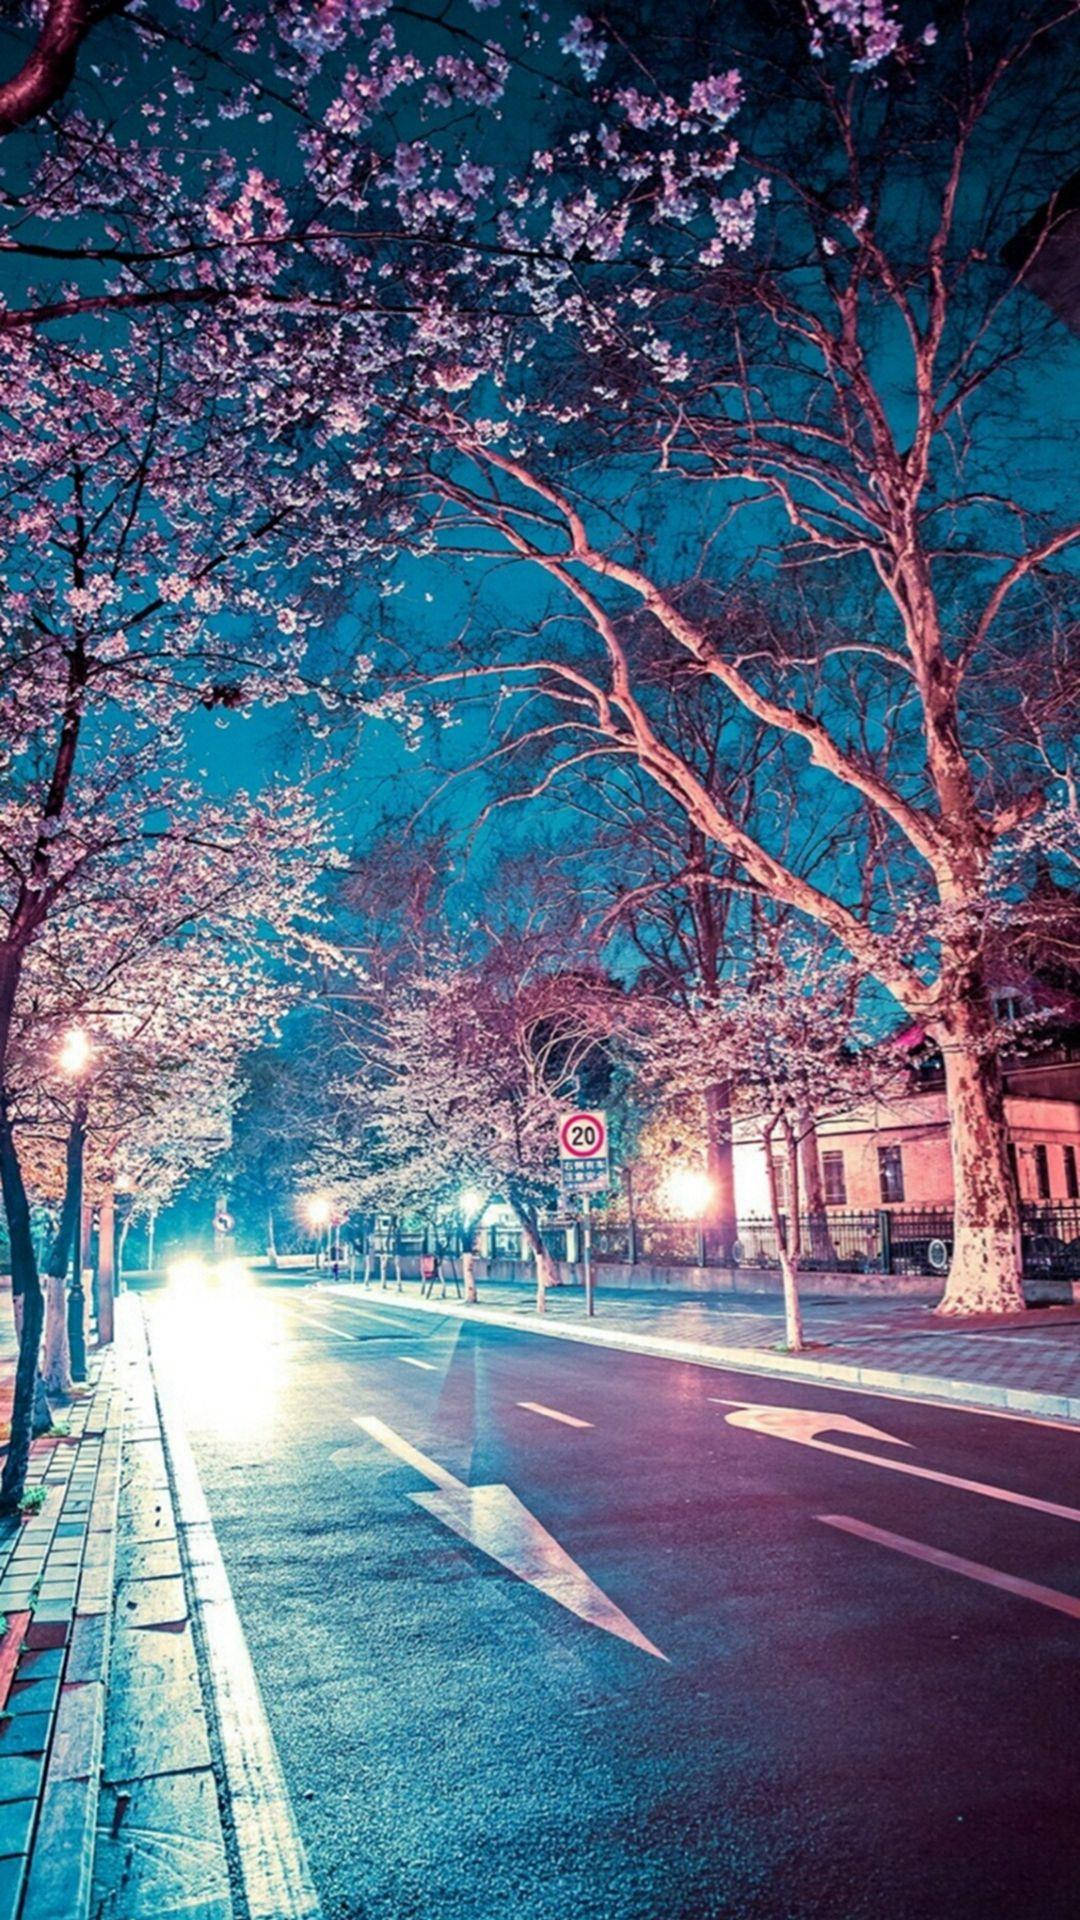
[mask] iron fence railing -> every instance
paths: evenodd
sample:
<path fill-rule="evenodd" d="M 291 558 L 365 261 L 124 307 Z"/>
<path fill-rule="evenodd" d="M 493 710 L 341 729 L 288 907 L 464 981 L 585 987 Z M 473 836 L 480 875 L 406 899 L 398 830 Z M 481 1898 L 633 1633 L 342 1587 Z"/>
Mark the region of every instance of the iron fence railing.
<path fill-rule="evenodd" d="M 801 1219 L 800 1267 L 804 1270 L 939 1275 L 946 1273 L 952 1256 L 953 1220 L 951 1208 L 898 1207 L 873 1210 L 836 1209 Z M 740 1217 L 735 1246 L 724 1243 L 719 1234 L 694 1222 L 654 1221 L 616 1222 L 594 1217 L 591 1226 L 592 1257 L 597 1264 L 770 1268 L 779 1266 L 779 1236 L 771 1218 L 764 1216 Z M 1080 1280 L 1080 1200 L 1024 1204 L 1021 1210 L 1024 1274 Z M 439 1234 L 437 1248 L 431 1230 L 373 1234 L 371 1250 L 382 1253 L 459 1255 L 465 1242 L 457 1229 Z M 476 1251 L 489 1259 L 517 1261 L 530 1258 L 526 1237 L 518 1227 L 500 1225 L 483 1228 L 474 1237 Z M 542 1231 L 543 1244 L 556 1261 L 581 1259 L 581 1232 L 564 1225 L 546 1225 Z M 788 1220 L 781 1216 L 781 1232 L 788 1233 Z"/>

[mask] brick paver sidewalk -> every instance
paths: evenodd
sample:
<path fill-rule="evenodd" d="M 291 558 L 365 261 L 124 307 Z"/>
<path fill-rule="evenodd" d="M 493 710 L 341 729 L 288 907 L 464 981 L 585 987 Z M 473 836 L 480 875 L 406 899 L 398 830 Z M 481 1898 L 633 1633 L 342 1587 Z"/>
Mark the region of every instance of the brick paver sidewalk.
<path fill-rule="evenodd" d="M 417 1282 L 406 1281 L 402 1292 L 358 1285 L 340 1289 L 350 1295 L 431 1310 L 459 1312 L 555 1333 L 579 1332 L 600 1341 L 686 1346 L 686 1357 L 769 1365 L 774 1371 L 880 1386 L 1080 1421 L 1080 1307 L 1035 1308 L 1022 1317 L 956 1323 L 938 1318 L 925 1303 L 879 1298 L 851 1301 L 803 1299 L 806 1354 L 791 1359 L 782 1350 L 784 1331 L 782 1304 L 776 1296 L 738 1295 L 708 1296 L 597 1289 L 595 1318 L 588 1322 L 580 1287 L 549 1288 L 545 1319 L 537 1317 L 534 1290 L 518 1284 L 480 1281 L 476 1308 L 464 1307 L 453 1288 L 446 1300 L 421 1301 Z"/>

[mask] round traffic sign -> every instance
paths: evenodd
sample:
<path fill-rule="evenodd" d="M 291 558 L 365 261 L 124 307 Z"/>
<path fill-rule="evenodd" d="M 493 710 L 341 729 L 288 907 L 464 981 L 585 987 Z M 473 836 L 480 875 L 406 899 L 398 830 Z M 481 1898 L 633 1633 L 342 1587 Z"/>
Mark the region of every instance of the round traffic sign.
<path fill-rule="evenodd" d="M 603 1118 L 600 1114 L 585 1110 L 570 1113 L 560 1125 L 560 1145 L 565 1154 L 572 1158 L 585 1160 L 605 1157 L 607 1145 L 607 1133 Z"/>
<path fill-rule="evenodd" d="M 226 1211 L 222 1210 L 215 1215 L 214 1222 L 214 1231 L 220 1234 L 228 1234 L 233 1230 L 234 1224 L 233 1216 Z"/>

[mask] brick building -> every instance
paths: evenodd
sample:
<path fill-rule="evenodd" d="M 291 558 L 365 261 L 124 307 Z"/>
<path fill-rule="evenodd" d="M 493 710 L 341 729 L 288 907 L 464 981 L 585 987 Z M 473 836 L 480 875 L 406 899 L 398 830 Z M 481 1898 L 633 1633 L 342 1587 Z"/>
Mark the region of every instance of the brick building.
<path fill-rule="evenodd" d="M 949 1207 L 953 1199 L 947 1106 L 940 1060 L 909 1033 L 897 1036 L 897 1044 L 910 1050 L 909 1068 L 896 1092 L 843 1113 L 818 1118 L 817 1149 L 825 1208 L 863 1211 L 885 1207 Z M 1080 1200 L 1080 1032 L 1071 1032 L 1036 1046 L 1019 1047 L 1003 1060 L 1010 1148 L 1021 1200 L 1032 1203 Z M 737 1209 L 741 1217 L 768 1216 L 769 1197 L 760 1125 L 750 1118 L 736 1122 L 733 1135 Z M 807 1181 L 800 1197 L 805 1208 Z"/>

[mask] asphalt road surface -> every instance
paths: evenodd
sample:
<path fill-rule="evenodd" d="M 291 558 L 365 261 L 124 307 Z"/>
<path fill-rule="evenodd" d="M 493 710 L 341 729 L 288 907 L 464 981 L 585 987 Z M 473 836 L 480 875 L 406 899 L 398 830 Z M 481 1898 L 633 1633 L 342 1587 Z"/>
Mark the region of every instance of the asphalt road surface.
<path fill-rule="evenodd" d="M 652 1359 L 413 1313 L 331 1289 L 265 1286 L 185 1303 L 169 1292 L 145 1297 L 149 1319 L 182 1364 L 183 1412 L 327 1920 L 917 1920 L 1073 1920 L 1080 1911 L 1080 1431 Z"/>

